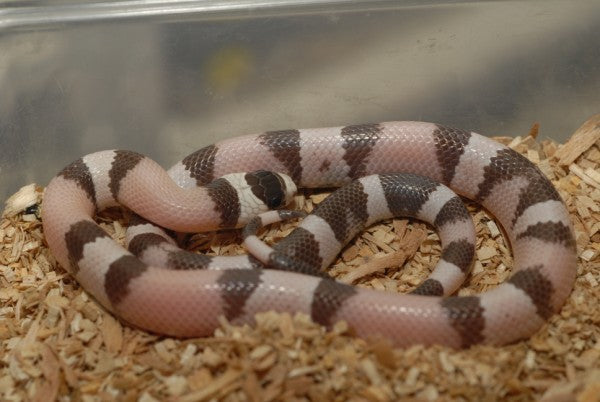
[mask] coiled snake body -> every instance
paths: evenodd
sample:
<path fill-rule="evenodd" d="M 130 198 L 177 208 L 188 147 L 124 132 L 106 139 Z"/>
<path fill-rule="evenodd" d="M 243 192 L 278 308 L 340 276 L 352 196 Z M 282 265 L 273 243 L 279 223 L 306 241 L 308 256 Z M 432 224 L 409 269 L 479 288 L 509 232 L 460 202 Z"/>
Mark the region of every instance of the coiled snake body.
<path fill-rule="evenodd" d="M 317 322 L 328 326 L 343 318 L 359 336 L 384 336 L 400 346 L 418 343 L 466 347 L 476 343 L 503 344 L 529 336 L 562 306 L 572 287 L 576 271 L 575 244 L 567 210 L 555 188 L 533 164 L 513 150 L 478 134 L 423 122 L 392 122 L 344 127 L 278 131 L 234 138 L 200 149 L 166 172 L 147 157 L 128 151 L 105 151 L 85 156 L 65 168 L 46 188 L 42 214 L 45 236 L 54 255 L 99 302 L 127 322 L 150 331 L 177 336 L 209 336 L 217 326 L 220 314 L 235 323 L 250 322 L 256 312 L 270 310 L 308 313 Z M 192 269 L 166 236 L 143 221 L 133 222 L 130 250 L 155 262 L 146 263 L 117 244 L 91 219 L 97 210 L 119 202 L 157 225 L 180 231 L 194 231 L 239 226 L 261 211 L 224 180 L 212 180 L 234 172 L 251 172 L 262 169 L 288 174 L 299 187 L 334 187 L 359 179 L 338 191 L 342 194 L 315 212 L 271 254 L 261 256 L 283 266 L 291 260 L 315 272 L 328 264 L 345 242 L 354 236 L 358 228 L 372 223 L 375 215 L 403 214 L 430 221 L 439 229 L 444 251 L 432 276 L 408 296 L 357 288 L 320 276 L 275 269 L 247 269 L 262 266 L 256 258 L 236 257 L 220 269 Z M 466 274 L 475 249 L 471 223 L 453 194 L 430 180 L 441 183 L 486 207 L 504 227 L 514 254 L 514 268 L 508 281 L 477 296 L 449 296 Z M 232 177 L 247 187 L 257 200 L 277 205 L 288 199 L 295 185 L 283 175 L 261 172 Z M 215 260 L 204 256 L 204 265 L 209 268 Z M 406 188 L 419 187 L 414 196 L 407 194 Z"/>

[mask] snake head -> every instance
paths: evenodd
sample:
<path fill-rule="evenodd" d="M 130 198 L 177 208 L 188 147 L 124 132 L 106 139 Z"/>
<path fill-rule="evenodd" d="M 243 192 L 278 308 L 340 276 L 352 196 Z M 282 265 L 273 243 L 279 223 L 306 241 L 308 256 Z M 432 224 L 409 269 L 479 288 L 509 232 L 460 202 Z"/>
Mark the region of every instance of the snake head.
<path fill-rule="evenodd" d="M 291 201 L 297 190 L 296 186 L 290 177 L 284 174 L 262 170 L 258 170 L 245 175 L 246 182 L 250 185 L 250 189 L 255 196 L 259 199 L 270 209 L 274 209 L 285 206 Z"/>
<path fill-rule="evenodd" d="M 264 212 L 282 207 L 287 205 L 292 201 L 297 189 L 296 185 L 290 177 L 285 174 L 262 170 L 258 170 L 250 173 L 236 173 L 223 176 L 236 190 L 241 211 L 237 224 L 238 227 L 244 225 L 254 217 Z"/>

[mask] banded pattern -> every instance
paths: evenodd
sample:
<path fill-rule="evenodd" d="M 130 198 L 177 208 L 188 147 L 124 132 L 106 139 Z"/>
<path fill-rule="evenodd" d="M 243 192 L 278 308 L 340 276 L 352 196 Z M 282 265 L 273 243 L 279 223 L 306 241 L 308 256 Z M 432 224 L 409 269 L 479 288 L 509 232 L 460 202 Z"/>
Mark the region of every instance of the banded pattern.
<path fill-rule="evenodd" d="M 470 216 L 462 203 L 456 203 L 457 197 L 450 189 L 428 178 L 411 174 L 401 173 L 397 174 L 375 175 L 363 177 L 337 190 L 324 200 L 293 232 L 272 248 L 259 240 L 255 233 L 261 227 L 275 220 L 273 212 L 268 212 L 253 220 L 244 230 L 244 242 L 250 252 L 270 268 L 318 275 L 331 264 L 343 246 L 373 222 L 397 216 L 417 218 L 429 223 L 442 222 L 436 228 L 440 234 L 442 246 L 441 258 L 429 278 L 412 293 L 423 295 L 451 295 L 465 279 L 473 260 L 475 249 L 475 230 Z"/>
<path fill-rule="evenodd" d="M 529 336 L 561 307 L 572 288 L 576 270 L 575 245 L 568 213 L 556 190 L 534 165 L 517 153 L 479 134 L 421 122 L 390 122 L 378 124 L 330 128 L 290 130 L 237 137 L 203 148 L 166 172 L 150 160 L 133 153 L 109 151 L 87 155 L 65 168 L 47 187 L 42 214 L 45 236 L 54 255 L 101 304 L 135 326 L 159 333 L 178 336 L 211 335 L 221 314 L 236 323 L 249 323 L 256 312 L 268 310 L 304 312 L 326 326 L 344 318 L 359 336 L 386 336 L 400 346 L 418 343 L 467 347 L 476 343 L 503 344 Z M 475 200 L 489 210 L 505 229 L 514 253 L 513 274 L 506 283 L 479 295 L 466 297 L 449 296 L 448 277 L 431 277 L 409 296 L 351 287 L 326 278 L 273 269 L 193 269 L 178 255 L 178 269 L 167 269 L 161 263 L 142 262 L 99 231 L 91 219 L 96 210 L 119 202 L 156 224 L 177 231 L 213 230 L 234 222 L 230 212 L 225 214 L 204 185 L 214 179 L 235 172 L 248 172 L 257 170 L 270 170 L 290 175 L 300 187 L 338 187 L 362 176 L 377 174 L 375 182 L 363 177 L 346 187 L 360 192 L 342 196 L 349 201 L 345 211 L 325 208 L 305 219 L 296 234 L 298 243 L 286 239 L 276 246 L 282 261 L 295 260 L 304 271 L 322 270 L 342 242 L 353 236 L 355 223 L 369 225 L 379 202 L 398 212 L 412 213 L 439 226 L 442 239 L 447 228 L 460 226 L 467 216 L 458 211 L 459 199 L 452 195 L 431 199 L 441 189 L 436 185 L 403 204 L 385 196 L 392 184 L 385 181 L 388 174 L 411 173 L 442 182 L 462 196 Z M 439 264 L 447 264 L 455 274 L 465 275 L 473 249 L 460 240 L 447 245 Z M 144 257 L 172 244 L 167 235 L 137 240 L 131 247 Z M 251 207 L 246 218 L 242 212 L 237 224 L 256 212 Z M 240 207 L 246 201 L 237 191 Z M 242 175 L 237 184 L 249 185 Z M 250 259 L 250 267 L 259 265 Z"/>
<path fill-rule="evenodd" d="M 265 266 L 252 255 L 226 256 L 211 256 L 188 251 L 179 248 L 174 239 L 161 228 L 137 216 L 130 220 L 125 239 L 129 251 L 145 263 L 149 265 L 158 266 L 173 270 L 199 270 L 203 269 L 214 270 L 237 269 L 261 269 Z M 254 219 L 244 229 L 252 226 Z"/>

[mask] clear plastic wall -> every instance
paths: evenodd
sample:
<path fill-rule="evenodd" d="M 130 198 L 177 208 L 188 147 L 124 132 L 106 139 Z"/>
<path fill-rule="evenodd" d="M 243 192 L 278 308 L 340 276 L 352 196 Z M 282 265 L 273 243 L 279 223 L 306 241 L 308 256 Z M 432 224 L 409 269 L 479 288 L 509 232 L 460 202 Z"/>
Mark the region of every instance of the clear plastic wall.
<path fill-rule="evenodd" d="M 218 139 L 248 133 L 295 127 L 312 127 L 395 120 L 427 120 L 468 129 L 488 135 L 518 135 L 527 133 L 533 123 L 540 122 L 542 135 L 562 141 L 589 116 L 600 111 L 600 1 L 315 1 L 152 1 L 72 2 L 0 1 L 0 200 L 32 181 L 44 186 L 64 165 L 91 151 L 119 148 L 143 152 L 167 167 L 191 152 Z"/>

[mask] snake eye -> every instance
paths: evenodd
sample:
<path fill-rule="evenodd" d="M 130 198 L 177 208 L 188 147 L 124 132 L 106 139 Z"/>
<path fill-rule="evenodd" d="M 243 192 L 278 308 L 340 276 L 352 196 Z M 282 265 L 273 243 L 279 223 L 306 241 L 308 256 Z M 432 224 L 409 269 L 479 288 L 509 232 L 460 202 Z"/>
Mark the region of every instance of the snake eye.
<path fill-rule="evenodd" d="M 268 198 L 266 204 L 269 208 L 270 209 L 275 209 L 281 206 L 283 206 L 282 205 L 284 198 L 281 196 L 276 196 L 274 197 Z"/>

